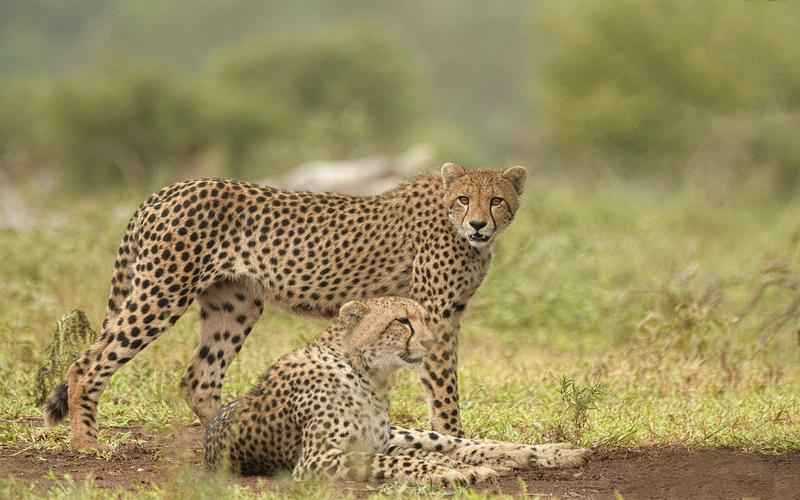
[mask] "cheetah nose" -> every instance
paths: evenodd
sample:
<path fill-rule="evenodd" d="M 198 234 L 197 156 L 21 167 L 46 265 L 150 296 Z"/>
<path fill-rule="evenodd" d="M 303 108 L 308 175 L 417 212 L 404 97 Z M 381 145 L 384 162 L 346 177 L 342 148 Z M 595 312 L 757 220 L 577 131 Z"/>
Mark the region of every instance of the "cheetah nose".
<path fill-rule="evenodd" d="M 469 225 L 475 229 L 477 231 L 478 231 L 487 225 L 487 221 L 473 220 L 469 222 Z"/>

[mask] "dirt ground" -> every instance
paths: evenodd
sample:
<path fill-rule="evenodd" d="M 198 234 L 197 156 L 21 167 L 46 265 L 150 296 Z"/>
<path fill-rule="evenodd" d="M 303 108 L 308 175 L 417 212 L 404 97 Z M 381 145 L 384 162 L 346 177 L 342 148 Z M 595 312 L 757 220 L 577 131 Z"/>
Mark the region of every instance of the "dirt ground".
<path fill-rule="evenodd" d="M 579 469 L 563 470 L 531 470 L 479 489 L 486 491 L 519 495 L 584 499 L 609 499 L 618 491 L 626 499 L 725 499 L 742 498 L 765 499 L 800 499 L 800 452 L 782 455 L 747 454 L 726 449 L 694 450 L 672 447 L 618 450 L 598 450 L 589 464 Z M 200 427 L 182 428 L 163 436 L 154 437 L 138 427 L 116 428 L 111 432 L 129 432 L 140 444 L 129 444 L 118 447 L 109 459 L 79 452 L 38 450 L 21 446 L 0 446 L 0 477 L 14 477 L 28 483 L 33 483 L 45 490 L 68 473 L 76 482 L 93 476 L 96 485 L 102 487 L 133 487 L 151 484 L 168 485 L 175 482 L 176 473 L 189 467 L 201 469 Z M 242 482 L 256 488 L 282 487 L 279 482 L 259 482 L 254 478 L 241 478 Z M 368 494 L 369 490 L 353 483 L 345 488 L 359 496 Z M 38 427 L 38 422 L 26 420 L 33 427 Z"/>

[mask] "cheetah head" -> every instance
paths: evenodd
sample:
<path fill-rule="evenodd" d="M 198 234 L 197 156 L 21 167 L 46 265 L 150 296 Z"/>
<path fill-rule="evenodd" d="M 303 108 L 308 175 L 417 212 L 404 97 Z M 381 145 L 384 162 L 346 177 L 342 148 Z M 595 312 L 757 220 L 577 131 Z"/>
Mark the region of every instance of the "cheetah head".
<path fill-rule="evenodd" d="M 510 224 L 519 206 L 519 198 L 523 191 L 527 176 L 526 167 L 515 166 L 502 171 L 486 170 L 477 170 L 467 171 L 462 166 L 452 163 L 445 163 L 441 169 L 444 191 L 444 201 L 449 210 L 449 217 L 459 234 L 466 239 L 471 246 L 479 249 L 490 245 L 498 234 Z"/>
<path fill-rule="evenodd" d="M 346 343 L 348 352 L 358 352 L 371 371 L 389 374 L 397 369 L 419 365 L 433 342 L 433 336 L 424 321 L 425 312 L 422 306 L 410 299 L 397 297 L 382 297 L 361 301 L 357 300 L 348 302 L 341 307 L 339 317 L 349 325 Z"/>

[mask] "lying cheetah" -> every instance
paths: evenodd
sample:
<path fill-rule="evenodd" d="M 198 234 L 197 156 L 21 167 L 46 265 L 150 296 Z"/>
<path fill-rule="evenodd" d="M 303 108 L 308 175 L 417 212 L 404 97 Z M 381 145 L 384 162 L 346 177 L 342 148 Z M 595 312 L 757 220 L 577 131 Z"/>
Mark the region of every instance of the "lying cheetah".
<path fill-rule="evenodd" d="M 403 429 L 389 425 L 387 394 L 391 375 L 399 369 L 419 365 L 436 340 L 422 319 L 426 314 L 417 302 L 404 298 L 387 297 L 345 303 L 333 324 L 316 341 L 279 359 L 262 377 L 257 385 L 243 397 L 225 406 L 207 428 L 205 438 L 205 461 L 212 470 L 225 463 L 243 474 L 268 474 L 280 469 L 292 469 L 296 479 L 312 474 L 356 480 L 395 480 L 442 485 L 486 480 L 513 468 L 537 465 L 552 467 L 581 465 L 588 450 L 570 448 L 567 444 L 533 446 L 489 441 L 469 440 L 443 434 Z"/>
<path fill-rule="evenodd" d="M 99 340 L 74 363 L 68 372 L 68 391 L 57 389 L 46 409 L 46 420 L 52 424 L 67 416 L 57 408 L 69 407 L 73 448 L 97 447 L 96 409 L 102 390 L 112 375 L 180 318 L 195 299 L 200 305 L 200 342 L 181 384 L 187 402 L 204 423 L 218 411 L 224 373 L 240 349 L 267 302 L 281 304 L 296 312 L 331 317 L 349 300 L 391 295 L 414 298 L 425 307 L 435 339 L 420 368 L 421 381 L 427 391 L 433 429 L 456 435 L 462 434 L 458 404 L 457 365 L 457 336 L 461 314 L 485 276 L 491 259 L 491 243 L 512 222 L 527 175 L 524 167 L 513 167 L 503 171 L 467 170 L 449 162 L 442 167 L 440 176 L 424 176 L 379 196 L 357 197 L 328 193 L 291 192 L 230 180 L 207 179 L 178 182 L 152 195 L 137 210 L 128 225 L 115 262 L 108 305 Z M 58 402 L 67 393 L 68 405 Z"/>

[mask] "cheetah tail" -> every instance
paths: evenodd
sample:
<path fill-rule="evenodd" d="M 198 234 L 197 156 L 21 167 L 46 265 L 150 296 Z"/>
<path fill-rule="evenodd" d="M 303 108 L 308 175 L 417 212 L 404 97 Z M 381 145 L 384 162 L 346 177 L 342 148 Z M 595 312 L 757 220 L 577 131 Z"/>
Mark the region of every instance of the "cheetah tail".
<path fill-rule="evenodd" d="M 43 409 L 45 422 L 48 427 L 54 426 L 67 417 L 69 412 L 68 405 L 68 387 L 66 383 L 61 383 L 56 386 L 45 403 Z"/>

